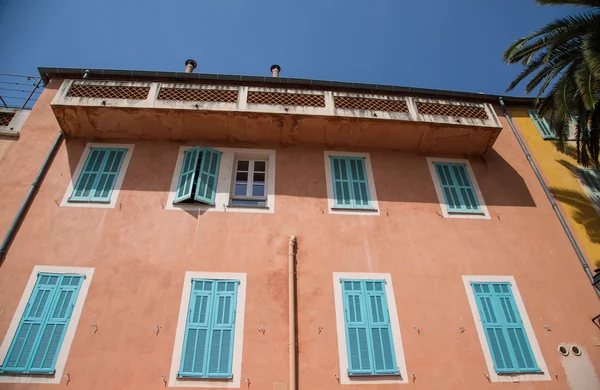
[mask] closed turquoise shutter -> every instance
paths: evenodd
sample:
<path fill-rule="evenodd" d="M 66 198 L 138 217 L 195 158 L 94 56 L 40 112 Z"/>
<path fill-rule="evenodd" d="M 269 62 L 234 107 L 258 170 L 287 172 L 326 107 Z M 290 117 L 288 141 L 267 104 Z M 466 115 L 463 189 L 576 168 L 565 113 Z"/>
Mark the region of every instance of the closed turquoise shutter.
<path fill-rule="evenodd" d="M 212 378 L 232 378 L 232 364 L 234 337 L 235 313 L 238 281 L 229 280 L 227 281 L 216 281 L 216 289 L 213 302 L 212 327 L 210 337 L 210 349 L 208 355 L 208 368 L 207 377 Z"/>
<path fill-rule="evenodd" d="M 373 373 L 373 367 L 371 361 L 371 345 L 370 341 L 363 288 L 361 281 L 341 280 L 342 285 L 346 339 L 348 359 L 348 375 L 368 375 Z"/>
<path fill-rule="evenodd" d="M 199 175 L 195 195 L 195 200 L 212 205 L 215 205 L 216 190 L 218 179 L 221 152 L 210 148 L 204 147 L 201 162 Z"/>
<path fill-rule="evenodd" d="M 192 194 L 192 190 L 195 179 L 198 158 L 200 151 L 200 147 L 194 147 L 185 151 L 184 154 L 177 190 L 174 203 L 180 202 L 191 198 Z"/>
<path fill-rule="evenodd" d="M 374 367 L 374 373 L 379 375 L 392 374 L 399 374 L 399 370 L 396 363 L 395 351 L 385 290 L 385 281 L 371 280 L 364 281 L 366 293 L 367 309 L 372 346 Z"/>
<path fill-rule="evenodd" d="M 598 207 L 600 207 L 600 172 L 596 170 L 585 170 L 581 169 L 580 173 L 586 186 L 591 194 L 591 201 Z"/>
<path fill-rule="evenodd" d="M 69 200 L 74 201 L 110 202 L 110 198 L 127 149 L 109 148 L 91 148 L 90 152 L 73 192 Z"/>
<path fill-rule="evenodd" d="M 33 357 L 32 363 L 29 372 L 36 373 L 53 373 L 60 348 L 62 344 L 80 288 L 83 278 L 81 275 L 62 275 L 55 295 L 42 330 L 40 339 Z"/>
<path fill-rule="evenodd" d="M 193 280 L 183 346 L 181 363 L 178 376 L 183 377 L 204 377 L 206 373 L 206 356 L 208 348 L 209 332 L 213 295 L 213 290 L 215 282 L 211 280 Z"/>
<path fill-rule="evenodd" d="M 35 286 L 2 367 L 1 371 L 11 373 L 25 373 L 44 374 L 53 373 L 55 364 L 74 305 L 77 298 L 83 275 L 67 275 L 39 273 Z"/>
<path fill-rule="evenodd" d="M 539 372 L 532 350 L 514 300 L 509 283 L 471 283 L 474 293 L 485 334 L 492 357 L 496 373 L 516 373 Z"/>
<path fill-rule="evenodd" d="M 350 173 L 352 196 L 353 194 L 353 206 L 357 208 L 370 208 L 370 197 L 365 165 L 365 158 L 348 158 L 348 165 Z"/>
<path fill-rule="evenodd" d="M 535 110 L 528 110 L 528 114 L 534 123 L 536 127 L 544 139 L 552 139 L 556 138 L 555 134 L 550 128 L 545 118 L 539 116 Z"/>
<path fill-rule="evenodd" d="M 480 205 L 473 186 L 470 180 L 468 172 L 465 164 L 455 163 L 442 163 L 434 162 L 434 166 L 436 171 L 444 198 L 449 212 L 454 213 L 481 213 Z"/>
<path fill-rule="evenodd" d="M 333 189 L 334 197 L 334 206 L 340 208 L 350 208 L 352 205 L 351 187 L 350 178 L 348 172 L 348 162 L 346 158 L 340 157 L 331 157 Z"/>
<path fill-rule="evenodd" d="M 104 202 L 109 203 L 114 186 L 127 150 L 128 149 L 107 149 L 106 152 L 104 164 L 98 178 L 95 188 L 91 197 L 91 201 L 96 202 Z"/>

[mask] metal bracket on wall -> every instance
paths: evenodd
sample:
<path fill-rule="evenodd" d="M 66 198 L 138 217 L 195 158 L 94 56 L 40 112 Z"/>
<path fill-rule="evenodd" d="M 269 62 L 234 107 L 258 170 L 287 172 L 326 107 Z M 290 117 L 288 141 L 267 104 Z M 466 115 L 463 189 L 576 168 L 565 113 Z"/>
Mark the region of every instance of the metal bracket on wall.
<path fill-rule="evenodd" d="M 599 328 L 600 328 L 600 314 L 592 318 L 592 322 Z"/>

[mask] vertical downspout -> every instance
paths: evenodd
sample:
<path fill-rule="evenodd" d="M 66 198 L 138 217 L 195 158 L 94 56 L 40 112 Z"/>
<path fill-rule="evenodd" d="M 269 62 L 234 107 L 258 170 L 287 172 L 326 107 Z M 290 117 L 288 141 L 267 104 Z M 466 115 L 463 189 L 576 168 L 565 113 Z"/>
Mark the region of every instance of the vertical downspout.
<path fill-rule="evenodd" d="M 289 390 L 296 390 L 297 378 L 297 364 L 296 360 L 297 352 L 297 340 L 296 336 L 297 332 L 296 323 L 296 258 L 296 247 L 297 243 L 295 235 L 289 238 L 288 249 L 288 255 L 289 295 L 288 293 L 289 299 Z"/>
<path fill-rule="evenodd" d="M 579 260 L 590 282 L 593 282 L 593 275 L 586 260 L 569 227 L 545 182 L 519 134 L 514 125 L 505 105 L 502 97 L 499 97 L 499 101 L 502 108 L 504 115 L 529 163 L 542 187 L 558 218 L 560 223 L 576 253 Z M 592 287 L 599 298 L 600 298 L 600 291 L 593 287 Z"/>

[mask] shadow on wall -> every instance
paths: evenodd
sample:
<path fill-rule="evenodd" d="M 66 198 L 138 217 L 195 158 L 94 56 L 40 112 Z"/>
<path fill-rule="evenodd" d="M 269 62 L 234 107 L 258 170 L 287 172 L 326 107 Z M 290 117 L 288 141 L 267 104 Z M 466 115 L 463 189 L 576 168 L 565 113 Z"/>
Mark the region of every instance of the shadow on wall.
<path fill-rule="evenodd" d="M 366 151 L 370 153 L 378 201 L 405 203 L 439 203 L 426 159 L 424 155 L 391 151 Z M 265 148 L 277 148 L 275 195 L 326 200 L 327 196 L 324 162 L 324 149 L 292 146 L 242 145 L 238 147 Z M 160 141 L 102 140 L 106 143 L 135 143 L 135 148 L 121 190 L 130 191 L 154 192 L 158 197 L 156 201 L 159 206 L 162 200 L 166 201 L 180 147 L 185 143 L 173 141 Z M 497 151 L 491 150 L 485 159 L 474 158 L 470 161 L 487 206 L 537 207 L 523 178 Z M 73 176 L 86 144 L 86 139 L 66 139 L 66 146 L 70 171 Z M 191 142 L 186 144 L 203 144 L 202 142 Z"/>

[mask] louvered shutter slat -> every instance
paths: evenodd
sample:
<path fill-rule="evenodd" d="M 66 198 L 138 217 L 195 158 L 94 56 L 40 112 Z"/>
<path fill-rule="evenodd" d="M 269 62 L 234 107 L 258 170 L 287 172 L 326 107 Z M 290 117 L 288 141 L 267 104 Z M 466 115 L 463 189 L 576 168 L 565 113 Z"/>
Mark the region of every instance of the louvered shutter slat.
<path fill-rule="evenodd" d="M 459 163 L 444 163 L 434 162 L 434 166 L 448 212 L 453 213 L 481 213 L 481 208 L 476 193 L 465 164 Z"/>
<path fill-rule="evenodd" d="M 93 188 L 93 192 L 91 197 L 91 201 L 98 202 L 110 202 L 110 200 L 114 186 L 127 150 L 128 149 L 120 149 L 112 148 L 110 149 L 106 149 L 106 153 L 103 166 L 102 167 L 96 183 Z"/>
<path fill-rule="evenodd" d="M 211 205 L 215 204 L 216 193 L 221 155 L 222 153 L 219 151 L 205 147 L 202 153 L 201 161 L 195 196 L 195 200 Z"/>
<path fill-rule="evenodd" d="M 235 312 L 238 281 L 216 281 L 215 299 L 213 301 L 213 312 L 211 336 L 207 377 L 216 378 L 232 378 L 232 362 L 235 320 Z"/>
<path fill-rule="evenodd" d="M 334 203 L 335 207 L 346 208 L 351 207 L 352 203 L 351 198 L 351 188 L 350 179 L 348 173 L 348 163 L 347 159 L 340 157 L 331 157 Z"/>
<path fill-rule="evenodd" d="M 184 152 L 183 160 L 179 178 L 177 190 L 174 202 L 177 203 L 191 198 L 193 185 L 195 181 L 197 164 L 200 151 L 200 147 L 194 147 Z"/>

